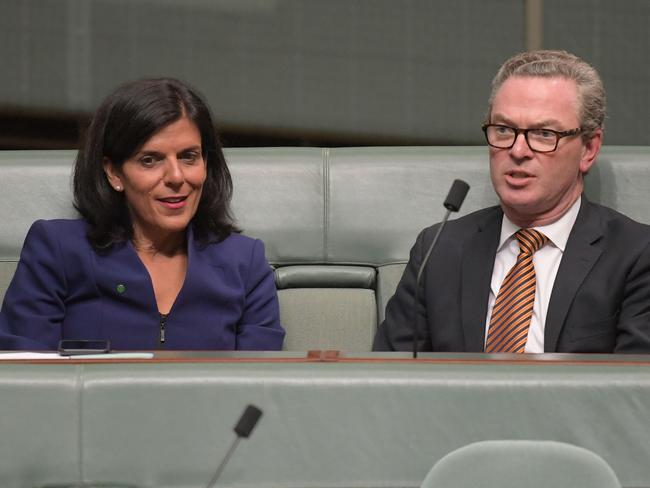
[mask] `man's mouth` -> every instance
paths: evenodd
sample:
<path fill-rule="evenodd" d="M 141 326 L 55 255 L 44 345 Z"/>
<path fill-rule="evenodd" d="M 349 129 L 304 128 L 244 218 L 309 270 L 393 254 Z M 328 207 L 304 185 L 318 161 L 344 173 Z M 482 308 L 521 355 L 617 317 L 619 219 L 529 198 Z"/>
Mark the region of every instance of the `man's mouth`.
<path fill-rule="evenodd" d="M 512 178 L 519 179 L 529 178 L 534 176 L 526 172 L 518 171 L 510 171 L 506 173 L 506 175 Z"/>

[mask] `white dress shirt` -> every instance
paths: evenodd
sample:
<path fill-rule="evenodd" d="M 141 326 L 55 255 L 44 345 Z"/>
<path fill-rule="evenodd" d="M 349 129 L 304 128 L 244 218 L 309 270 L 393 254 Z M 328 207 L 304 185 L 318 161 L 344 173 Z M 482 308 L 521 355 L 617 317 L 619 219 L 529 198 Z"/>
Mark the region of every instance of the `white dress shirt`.
<path fill-rule="evenodd" d="M 533 312 L 525 348 L 525 353 L 544 353 L 544 335 L 545 321 L 551 294 L 557 273 L 569 235 L 578 215 L 581 201 L 580 196 L 564 215 L 558 220 L 548 225 L 533 228 L 548 237 L 549 242 L 532 256 L 536 275 L 536 288 Z M 514 265 L 519 252 L 519 244 L 514 235 L 520 228 L 510 221 L 504 213 L 499 244 L 497 251 L 492 275 L 485 330 L 486 341 L 492 311 L 500 286 L 508 272 Z"/>

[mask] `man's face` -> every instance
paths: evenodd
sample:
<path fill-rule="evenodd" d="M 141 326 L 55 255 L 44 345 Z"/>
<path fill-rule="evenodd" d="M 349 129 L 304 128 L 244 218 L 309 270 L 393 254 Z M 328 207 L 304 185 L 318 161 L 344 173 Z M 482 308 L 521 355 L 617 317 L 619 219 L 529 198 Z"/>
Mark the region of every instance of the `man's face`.
<path fill-rule="evenodd" d="M 528 145 L 523 134 L 519 134 L 511 149 L 499 149 L 490 146 L 490 167 L 492 183 L 499 197 L 505 214 L 516 224 L 528 227 L 552 223 L 561 217 L 581 194 L 583 187 L 583 175 L 591 167 L 600 148 L 603 133 L 599 130 L 586 144 L 579 135 L 561 138 L 555 152 L 541 153 L 532 151 Z M 494 97 L 489 124 L 500 124 L 516 128 L 544 128 L 559 131 L 566 131 L 580 127 L 578 93 L 575 81 L 560 77 L 528 77 L 515 76 L 506 80 Z"/>

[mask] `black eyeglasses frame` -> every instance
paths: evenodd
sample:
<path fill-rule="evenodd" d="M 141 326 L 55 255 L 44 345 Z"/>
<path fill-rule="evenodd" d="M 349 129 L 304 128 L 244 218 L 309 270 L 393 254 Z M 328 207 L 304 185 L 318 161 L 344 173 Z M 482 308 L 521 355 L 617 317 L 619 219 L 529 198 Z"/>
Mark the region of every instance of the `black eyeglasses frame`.
<path fill-rule="evenodd" d="M 523 133 L 527 144 L 531 151 L 541 153 L 548 153 L 553 152 L 557 149 L 559 142 L 562 138 L 574 136 L 580 134 L 584 130 L 580 127 L 574 129 L 563 131 L 559 131 L 551 129 L 541 128 L 533 128 L 523 129 L 509 126 L 502 124 L 496 124 L 486 123 L 482 125 L 482 127 L 488 145 L 500 149 L 509 149 L 513 147 L 519 135 Z M 531 146 L 528 137 L 528 133 L 531 131 L 538 131 L 543 130 L 555 134 L 556 138 L 555 145 L 553 149 L 543 151 L 534 149 Z M 498 146 L 490 142 L 487 131 L 488 131 L 489 127 L 500 127 L 512 130 L 516 133 L 515 134 L 512 144 L 508 146 Z"/>

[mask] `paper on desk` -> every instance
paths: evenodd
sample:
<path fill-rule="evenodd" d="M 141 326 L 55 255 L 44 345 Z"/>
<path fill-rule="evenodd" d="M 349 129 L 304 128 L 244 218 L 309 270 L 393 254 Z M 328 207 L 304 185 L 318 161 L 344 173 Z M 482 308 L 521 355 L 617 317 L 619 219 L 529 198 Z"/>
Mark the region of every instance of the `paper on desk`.
<path fill-rule="evenodd" d="M 42 353 L 36 352 L 0 352 L 0 360 L 21 360 L 44 359 L 48 360 L 65 359 L 70 359 L 66 356 L 62 356 L 55 352 Z"/>
<path fill-rule="evenodd" d="M 149 352 L 119 352 L 117 353 L 84 354 L 71 356 L 71 358 L 78 359 L 152 359 L 154 356 L 154 354 Z"/>
<path fill-rule="evenodd" d="M 154 354 L 149 352 L 135 352 L 113 353 L 88 354 L 69 356 L 61 355 L 55 352 L 49 353 L 27 352 L 0 352 L 0 360 L 28 360 L 41 359 L 46 360 L 69 359 L 73 358 L 78 359 L 150 359 L 154 357 Z"/>

